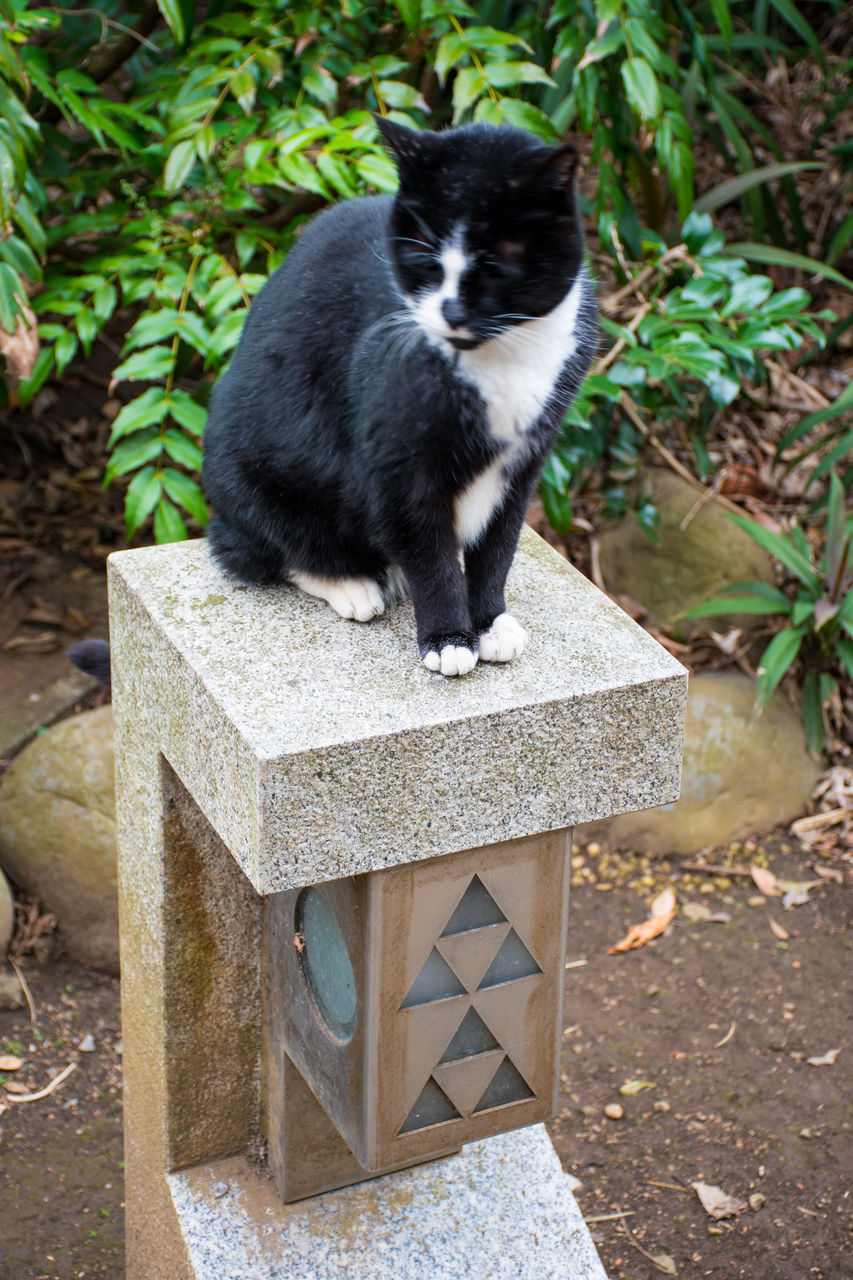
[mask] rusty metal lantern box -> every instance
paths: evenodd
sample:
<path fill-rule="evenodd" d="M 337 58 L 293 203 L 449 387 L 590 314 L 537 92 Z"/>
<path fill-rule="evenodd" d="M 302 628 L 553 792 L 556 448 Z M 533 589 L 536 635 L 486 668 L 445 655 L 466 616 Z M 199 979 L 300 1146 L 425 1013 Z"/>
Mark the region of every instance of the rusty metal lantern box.
<path fill-rule="evenodd" d="M 552 1117 L 557 1099 L 571 834 L 563 830 L 354 876 L 271 896 L 267 904 L 266 1027 L 266 1104 L 270 1162 L 285 1200 L 446 1153 L 468 1142 Z M 324 1167 L 319 1130 L 312 1131 L 314 1099 L 353 1157 L 336 1170 Z M 312 1149 L 310 1178 L 298 1151 L 307 1143 Z"/>

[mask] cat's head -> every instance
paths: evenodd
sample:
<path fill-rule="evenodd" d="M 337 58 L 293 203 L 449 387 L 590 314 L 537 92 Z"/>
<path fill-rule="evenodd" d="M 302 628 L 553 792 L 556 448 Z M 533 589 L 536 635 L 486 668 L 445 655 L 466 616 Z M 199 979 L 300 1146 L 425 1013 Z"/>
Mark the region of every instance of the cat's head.
<path fill-rule="evenodd" d="M 577 158 L 572 146 L 552 147 L 511 126 L 474 125 L 441 133 L 420 133 L 377 116 L 378 126 L 394 154 L 401 181 L 393 208 L 390 235 L 391 259 L 396 279 L 416 321 L 434 342 L 461 350 L 472 349 L 512 327 L 549 313 L 564 299 L 582 267 L 583 243 L 573 187 Z"/>

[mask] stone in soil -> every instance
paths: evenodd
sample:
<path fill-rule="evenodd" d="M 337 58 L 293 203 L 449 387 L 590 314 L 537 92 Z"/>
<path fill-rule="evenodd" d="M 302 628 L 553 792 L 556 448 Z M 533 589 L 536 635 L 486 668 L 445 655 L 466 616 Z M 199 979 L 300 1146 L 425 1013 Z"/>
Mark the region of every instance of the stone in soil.
<path fill-rule="evenodd" d="M 803 814 L 822 767 L 807 751 L 801 718 L 782 693 L 776 693 L 761 716 L 754 711 L 755 682 L 740 673 L 707 673 L 691 675 L 688 692 L 681 797 L 676 803 L 579 826 L 575 838 L 583 842 L 594 839 L 613 847 L 656 853 L 692 854 L 710 846 L 720 846 L 759 830 L 769 830 Z"/>
<path fill-rule="evenodd" d="M 111 707 L 104 706 L 64 720 L 33 740 L 10 765 L 0 784 L 0 862 L 19 887 L 39 901 L 59 921 L 60 939 L 71 958 L 105 972 L 118 972 L 118 944 L 112 718 Z"/>

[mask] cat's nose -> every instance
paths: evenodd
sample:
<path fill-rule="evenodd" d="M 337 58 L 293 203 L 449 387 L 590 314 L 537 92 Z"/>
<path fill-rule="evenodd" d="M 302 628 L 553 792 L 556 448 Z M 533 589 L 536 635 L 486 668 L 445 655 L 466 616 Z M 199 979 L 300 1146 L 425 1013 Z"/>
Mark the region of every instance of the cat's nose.
<path fill-rule="evenodd" d="M 467 316 L 466 309 L 458 298 L 449 298 L 442 303 L 441 310 L 441 314 L 448 325 L 452 328 L 458 328 L 464 326 Z"/>

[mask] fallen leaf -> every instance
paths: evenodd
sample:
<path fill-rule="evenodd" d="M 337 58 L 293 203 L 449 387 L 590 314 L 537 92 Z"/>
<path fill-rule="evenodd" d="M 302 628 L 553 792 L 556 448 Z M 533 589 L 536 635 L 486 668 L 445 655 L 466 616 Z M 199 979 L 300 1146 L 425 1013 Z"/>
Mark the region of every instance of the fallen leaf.
<path fill-rule="evenodd" d="M 642 1090 L 655 1087 L 654 1082 L 642 1080 L 632 1080 L 624 1083 L 618 1090 L 619 1094 L 623 1096 L 632 1096 Z"/>
<path fill-rule="evenodd" d="M 0 1055 L 0 1071 L 16 1071 L 24 1064 L 24 1060 L 14 1055 Z"/>
<path fill-rule="evenodd" d="M 714 1219 L 721 1219 L 735 1216 L 747 1208 L 746 1203 L 724 1192 L 721 1188 L 699 1181 L 690 1184 L 696 1192 L 706 1212 Z"/>
<path fill-rule="evenodd" d="M 777 878 L 770 870 L 753 864 L 750 868 L 750 873 L 754 882 L 763 895 L 771 897 L 780 896 L 782 892 L 778 885 Z"/>
<path fill-rule="evenodd" d="M 814 1066 L 833 1065 L 841 1051 L 840 1047 L 829 1051 L 820 1057 L 813 1057 L 806 1059 L 807 1063 Z"/>
<path fill-rule="evenodd" d="M 630 926 L 627 934 L 619 943 L 608 949 L 607 954 L 615 954 L 638 948 L 664 932 L 675 916 L 675 892 L 670 886 L 656 897 L 650 907 L 650 917 L 643 923 Z"/>
<path fill-rule="evenodd" d="M 27 378 L 31 375 L 39 353 L 39 342 L 36 317 L 30 307 L 23 307 L 23 313 L 18 319 L 15 332 L 11 334 L 0 325 L 0 353 L 5 357 L 7 373 L 14 379 L 19 381 Z"/>
<path fill-rule="evenodd" d="M 779 939 L 784 941 L 789 939 L 791 936 L 788 931 L 775 920 L 772 916 L 768 915 L 768 922 L 771 932 Z"/>
<path fill-rule="evenodd" d="M 815 867 L 816 874 L 825 880 L 830 880 L 843 885 L 844 881 L 843 873 L 839 868 L 820 865 Z"/>
<path fill-rule="evenodd" d="M 681 908 L 682 914 L 690 921 L 695 923 L 700 922 L 709 921 L 711 917 L 711 910 L 706 904 L 692 901 L 688 901 Z"/>
<path fill-rule="evenodd" d="M 723 1046 L 728 1043 L 734 1033 L 737 1025 L 736 1021 L 733 1021 L 730 1026 L 729 1030 L 724 1037 L 713 1045 L 713 1048 L 718 1048 Z"/>
<path fill-rule="evenodd" d="M 16 1080 L 5 1081 L 4 1087 L 9 1093 L 16 1094 L 26 1094 L 30 1092 L 31 1086 L 25 1084 Z"/>
<path fill-rule="evenodd" d="M 661 1272 L 673 1276 L 677 1275 L 677 1268 L 674 1260 L 670 1255 L 662 1254 L 650 1255 L 652 1260 Z"/>

